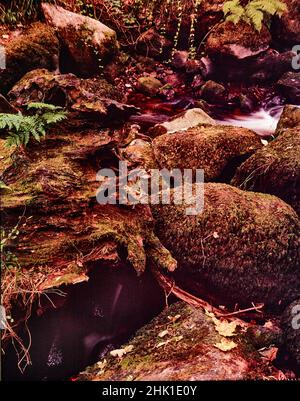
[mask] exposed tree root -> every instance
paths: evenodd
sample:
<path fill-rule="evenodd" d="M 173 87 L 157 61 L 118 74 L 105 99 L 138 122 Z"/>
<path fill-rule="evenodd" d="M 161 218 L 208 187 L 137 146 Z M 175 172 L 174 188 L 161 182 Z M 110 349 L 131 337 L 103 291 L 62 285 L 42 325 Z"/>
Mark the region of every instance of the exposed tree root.
<path fill-rule="evenodd" d="M 227 313 L 203 300 L 183 290 L 177 286 L 174 279 L 165 275 L 158 270 L 152 267 L 152 272 L 157 280 L 160 286 L 164 289 L 166 296 L 166 303 L 168 303 L 168 299 L 171 294 L 190 305 L 197 308 L 201 308 L 209 312 L 214 313 L 216 317 L 221 318 L 229 318 L 229 321 L 234 315 L 234 321 L 238 315 L 246 319 L 252 317 L 250 318 L 254 318 L 248 314 L 251 312 L 259 313 L 261 319 L 262 310 L 265 304 L 254 305 L 254 303 L 252 307 Z M 241 320 L 241 325 L 246 324 Z"/>

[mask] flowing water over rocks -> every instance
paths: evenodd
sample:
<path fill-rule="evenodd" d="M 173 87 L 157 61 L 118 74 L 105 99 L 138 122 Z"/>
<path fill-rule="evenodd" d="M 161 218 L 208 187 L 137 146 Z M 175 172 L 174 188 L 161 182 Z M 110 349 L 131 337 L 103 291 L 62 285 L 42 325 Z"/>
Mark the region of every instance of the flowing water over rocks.
<path fill-rule="evenodd" d="M 287 0 L 288 10 L 280 20 L 276 15 L 271 26 L 263 25 L 260 33 L 244 21 L 224 23 L 223 2 L 207 0 L 196 5 L 189 0 L 178 15 L 178 7 L 182 2 L 169 2 L 166 22 L 158 7 L 152 11 L 152 26 L 140 31 L 134 26 L 123 28 L 104 11 L 104 21 L 82 15 L 68 4 L 63 8 L 44 3 L 38 14 L 44 13 L 44 20 L 8 33 L 0 39 L 7 52 L 7 69 L 0 69 L 0 111 L 16 118 L 20 115 L 34 117 L 34 112 L 27 109 L 29 103 L 50 103 L 68 113 L 65 120 L 48 128 L 42 142 L 31 137 L 27 145 L 8 149 L 4 144 L 8 129 L 0 129 L 1 212 L 3 216 L 4 233 L 8 233 L 6 268 L 1 271 L 4 284 L 3 299 L 12 326 L 3 335 L 3 375 L 5 380 L 165 380 L 212 380 L 278 378 L 294 378 L 300 367 L 299 334 L 292 329 L 293 309 L 300 300 L 299 267 L 299 182 L 300 73 L 293 71 L 292 60 L 296 55 L 291 49 L 300 36 L 297 1 Z M 99 204 L 96 197 L 101 183 L 97 174 L 100 169 L 110 169 L 119 180 L 119 161 L 126 161 L 130 171 L 143 168 L 146 175 L 154 168 L 205 170 L 205 208 L 201 215 L 188 218 L 185 213 L 186 205 L 139 205 Z M 143 13 L 136 18 L 139 28 L 146 28 Z M 176 297 L 186 302 L 172 305 Z"/>

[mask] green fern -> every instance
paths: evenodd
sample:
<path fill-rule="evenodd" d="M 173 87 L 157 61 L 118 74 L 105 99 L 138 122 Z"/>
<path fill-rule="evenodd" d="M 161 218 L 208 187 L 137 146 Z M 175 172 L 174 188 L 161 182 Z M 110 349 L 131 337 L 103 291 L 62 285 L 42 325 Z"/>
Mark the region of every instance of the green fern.
<path fill-rule="evenodd" d="M 27 111 L 34 110 L 36 115 L 9 114 L 0 113 L 0 130 L 7 130 L 8 134 L 6 141 L 6 146 L 26 146 L 32 137 L 34 139 L 39 142 L 46 136 L 46 128 L 51 125 L 58 123 L 66 118 L 66 114 L 61 107 L 43 103 L 30 103 L 27 107 Z"/>
<path fill-rule="evenodd" d="M 260 32 L 264 21 L 272 16 L 277 15 L 281 17 L 283 13 L 287 10 L 287 6 L 283 1 L 279 0 L 253 0 L 249 1 L 247 5 L 243 7 L 240 3 L 240 0 L 232 0 L 224 2 L 223 11 L 226 21 L 231 21 L 236 24 L 242 20 L 249 24 L 253 25 L 256 30 Z"/>

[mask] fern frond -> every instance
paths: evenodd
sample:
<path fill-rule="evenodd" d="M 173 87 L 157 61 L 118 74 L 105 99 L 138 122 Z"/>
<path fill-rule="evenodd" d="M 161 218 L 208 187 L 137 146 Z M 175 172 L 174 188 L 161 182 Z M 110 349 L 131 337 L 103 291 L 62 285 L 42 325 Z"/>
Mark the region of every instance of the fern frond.
<path fill-rule="evenodd" d="M 241 19 L 241 18 L 242 17 L 237 14 L 233 14 L 229 15 L 226 19 L 226 21 L 230 21 L 234 23 L 235 25 L 239 23 Z"/>
<path fill-rule="evenodd" d="M 0 129 L 10 129 L 8 130 L 14 129 L 18 130 L 20 127 L 23 121 L 24 116 L 23 118 L 22 114 L 12 114 L 0 113 Z"/>
<path fill-rule="evenodd" d="M 59 112 L 53 113 L 49 112 L 45 113 L 41 116 L 42 118 L 46 123 L 47 124 L 54 124 L 59 122 L 65 119 L 66 117 L 66 112 L 61 111 Z"/>
<path fill-rule="evenodd" d="M 267 0 L 269 1 L 263 0 L 253 0 L 247 5 L 249 6 L 256 9 L 266 13 L 267 14 L 273 15 L 282 13 L 287 10 L 287 7 L 285 3 L 280 0 Z M 246 9 L 247 11 L 247 6 Z"/>
<path fill-rule="evenodd" d="M 18 146 L 22 145 L 26 146 L 29 142 L 32 136 L 36 141 L 40 142 L 42 137 L 46 137 L 46 129 L 48 126 L 59 122 L 66 118 L 66 114 L 61 107 L 43 103 L 32 103 L 27 106 L 28 109 L 33 109 L 37 110 L 36 114 L 34 115 L 25 116 L 20 113 L 18 114 L 10 114 L 0 113 L 0 130 L 7 130 L 8 134 L 6 146 Z"/>
<path fill-rule="evenodd" d="M 225 2 L 223 6 L 223 11 L 226 21 L 231 21 L 237 24 L 241 20 L 253 25 L 257 31 L 261 31 L 264 20 L 267 17 L 276 15 L 281 16 L 287 9 L 287 5 L 281 0 L 252 0 L 244 7 L 241 5 L 239 0 L 231 0 Z"/>
<path fill-rule="evenodd" d="M 232 0 L 225 2 L 223 8 L 223 12 L 226 17 L 229 14 L 237 14 L 237 9 L 243 8 L 240 3 L 240 0 Z"/>
<path fill-rule="evenodd" d="M 62 110 L 62 107 L 51 104 L 36 102 L 32 102 L 27 105 L 27 109 L 30 110 L 30 109 L 41 110 L 46 111 L 44 110 L 51 111 L 57 111 Z"/>
<path fill-rule="evenodd" d="M 245 14 L 249 19 L 253 25 L 256 30 L 260 32 L 261 31 L 263 22 L 265 17 L 264 12 L 256 8 L 253 4 L 249 3 L 246 7 Z"/>

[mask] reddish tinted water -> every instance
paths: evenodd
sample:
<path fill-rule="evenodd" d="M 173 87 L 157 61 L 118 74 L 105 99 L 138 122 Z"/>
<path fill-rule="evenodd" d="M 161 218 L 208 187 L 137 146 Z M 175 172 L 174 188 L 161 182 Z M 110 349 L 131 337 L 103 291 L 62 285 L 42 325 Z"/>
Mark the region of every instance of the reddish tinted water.
<path fill-rule="evenodd" d="M 274 133 L 284 105 L 267 107 L 262 106 L 250 113 L 244 113 L 232 103 L 228 103 L 226 106 L 222 105 L 209 105 L 208 114 L 220 124 L 238 126 L 244 127 L 252 130 L 263 136 L 269 136 Z M 166 102 L 159 98 L 152 98 L 139 94 L 135 94 L 132 98 L 128 99 L 128 103 L 131 103 L 140 108 L 140 114 L 131 117 L 131 121 L 138 124 L 143 128 L 147 129 L 157 124 L 165 122 L 171 118 L 184 111 L 195 107 L 199 107 L 196 100 L 189 96 L 184 96 L 173 101 Z"/>

